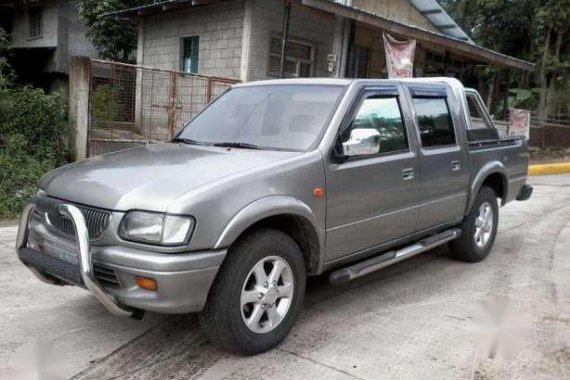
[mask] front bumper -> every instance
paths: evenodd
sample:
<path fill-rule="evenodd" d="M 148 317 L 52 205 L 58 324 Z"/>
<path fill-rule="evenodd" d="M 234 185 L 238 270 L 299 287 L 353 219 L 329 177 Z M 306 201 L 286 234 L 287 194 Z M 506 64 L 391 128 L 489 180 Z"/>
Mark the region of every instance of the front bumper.
<path fill-rule="evenodd" d="M 185 313 L 199 311 L 203 309 L 211 285 L 226 254 L 226 250 L 193 252 L 170 254 L 146 251 L 120 246 L 101 246 L 91 245 L 84 217 L 79 209 L 72 204 L 40 198 L 36 198 L 26 206 L 21 218 L 16 247 L 20 260 L 41 280 L 48 283 L 60 285 L 76 285 L 86 288 L 113 314 L 124 317 L 136 317 L 140 315 L 140 310 L 145 310 L 166 313 Z M 58 211 L 72 221 L 75 229 L 75 239 L 71 240 L 55 233 L 43 223 L 33 216 L 35 210 L 41 212 L 50 207 L 56 207 Z M 137 287 L 135 276 L 151 277 L 157 282 L 157 291 L 151 291 Z M 77 263 L 59 254 L 53 255 L 53 247 L 62 252 L 72 253 L 76 254 Z M 47 250 L 48 243 L 51 248 Z"/>

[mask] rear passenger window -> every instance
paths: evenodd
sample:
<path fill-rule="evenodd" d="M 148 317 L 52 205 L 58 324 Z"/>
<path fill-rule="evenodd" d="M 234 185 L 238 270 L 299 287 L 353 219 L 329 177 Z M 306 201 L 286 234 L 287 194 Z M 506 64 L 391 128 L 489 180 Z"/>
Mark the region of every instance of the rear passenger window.
<path fill-rule="evenodd" d="M 380 149 L 379 153 L 386 153 L 404 150 L 408 150 L 408 143 L 405 128 L 397 97 L 369 97 L 363 101 L 350 127 L 344 134 L 344 140 L 348 139 L 350 135 L 350 131 L 357 128 L 368 129 L 374 129 L 378 131 L 380 135 Z"/>
<path fill-rule="evenodd" d="M 445 98 L 423 98 L 417 97 L 413 99 L 415 107 L 420 134 L 423 147 L 429 147 L 449 145 L 455 144 L 455 135 L 452 121 L 447 102 Z"/>

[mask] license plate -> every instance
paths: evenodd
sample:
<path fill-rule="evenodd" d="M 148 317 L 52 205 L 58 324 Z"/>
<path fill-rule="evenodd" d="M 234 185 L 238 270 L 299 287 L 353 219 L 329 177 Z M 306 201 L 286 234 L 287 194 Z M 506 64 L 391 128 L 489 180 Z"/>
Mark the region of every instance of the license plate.
<path fill-rule="evenodd" d="M 44 246 L 44 252 L 49 255 L 59 259 L 75 265 L 79 265 L 79 259 L 75 248 L 62 245 L 55 242 L 48 241 L 44 241 L 43 248 Z"/>

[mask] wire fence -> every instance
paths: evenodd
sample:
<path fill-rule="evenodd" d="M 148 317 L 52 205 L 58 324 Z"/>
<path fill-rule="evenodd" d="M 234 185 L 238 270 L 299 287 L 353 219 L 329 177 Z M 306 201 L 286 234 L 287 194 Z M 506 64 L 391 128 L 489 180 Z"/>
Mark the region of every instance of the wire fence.
<path fill-rule="evenodd" d="M 228 78 L 212 77 L 99 60 L 91 60 L 91 78 L 89 99 L 90 113 L 88 155 L 93 156 L 134 146 L 169 140 L 184 124 L 197 114 L 212 100 L 238 81 Z"/>

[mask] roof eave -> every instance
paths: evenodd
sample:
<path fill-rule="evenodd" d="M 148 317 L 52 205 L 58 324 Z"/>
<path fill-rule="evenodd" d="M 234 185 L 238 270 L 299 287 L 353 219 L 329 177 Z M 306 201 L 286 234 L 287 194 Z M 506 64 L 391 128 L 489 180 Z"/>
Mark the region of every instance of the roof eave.
<path fill-rule="evenodd" d="M 365 24 L 384 29 L 397 34 L 415 39 L 420 42 L 428 43 L 450 49 L 467 56 L 476 61 L 489 63 L 497 65 L 515 68 L 527 71 L 535 71 L 535 64 L 513 57 L 467 42 L 463 40 L 437 33 L 415 26 L 409 25 L 374 14 L 364 10 L 326 0 L 302 0 L 302 4 L 323 11 L 361 22 Z"/>
<path fill-rule="evenodd" d="M 111 16 L 124 18 L 141 17 L 153 14 L 176 10 L 196 6 L 207 5 L 220 2 L 224 0 L 171 0 L 169 1 L 164 1 L 152 4 L 136 7 L 114 12 L 111 12 L 103 15 L 104 17 Z"/>

